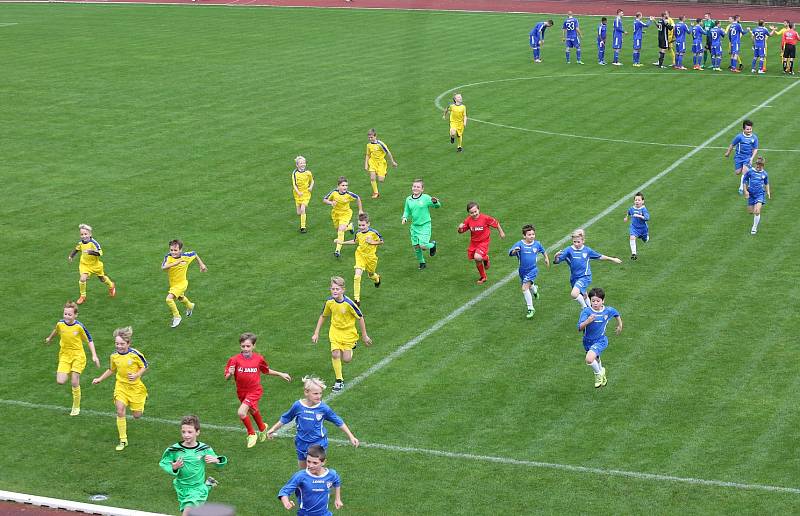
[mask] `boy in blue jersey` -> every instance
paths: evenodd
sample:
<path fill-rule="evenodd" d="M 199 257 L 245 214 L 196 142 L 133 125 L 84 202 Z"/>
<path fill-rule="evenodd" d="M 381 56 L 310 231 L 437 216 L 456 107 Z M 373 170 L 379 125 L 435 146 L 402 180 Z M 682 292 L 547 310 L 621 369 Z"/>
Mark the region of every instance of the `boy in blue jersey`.
<path fill-rule="evenodd" d="M 598 27 L 597 37 L 598 57 L 598 65 L 606 65 L 604 58 L 605 56 L 605 52 L 607 29 L 607 18 L 602 16 L 600 23 Z"/>
<path fill-rule="evenodd" d="M 568 11 L 566 18 L 562 25 L 562 31 L 563 35 L 562 40 L 565 44 L 566 50 L 566 63 L 569 65 L 571 53 L 571 49 L 575 47 L 576 53 L 576 63 L 581 65 L 584 64 L 581 59 L 581 43 L 582 33 L 579 27 L 579 22 L 573 15 L 572 11 Z"/>
<path fill-rule="evenodd" d="M 579 332 L 583 332 L 583 346 L 586 352 L 585 361 L 587 365 L 591 367 L 595 375 L 595 389 L 607 385 L 606 369 L 602 366 L 600 355 L 608 346 L 608 339 L 605 333 L 606 328 L 612 317 L 617 319 L 615 334 L 619 335 L 623 328 L 623 323 L 619 312 L 614 308 L 604 306 L 605 292 L 600 288 L 593 288 L 589 293 L 591 306 L 583 309 L 580 315 L 577 327 Z"/>
<path fill-rule="evenodd" d="M 571 297 L 585 309 L 588 305 L 588 297 L 586 297 L 586 292 L 592 280 L 592 273 L 590 267 L 590 260 L 595 259 L 610 261 L 620 264 L 621 260 L 615 257 L 611 257 L 603 255 L 584 245 L 585 237 L 585 230 L 578 228 L 571 234 L 572 246 L 556 253 L 553 264 L 557 264 L 563 261 L 568 263 L 570 267 L 570 271 Z"/>
<path fill-rule="evenodd" d="M 642 12 L 637 12 L 635 16 L 633 34 L 633 67 L 639 67 L 643 66 L 640 62 L 640 57 L 643 38 L 643 29 L 650 26 L 650 21 L 642 21 Z"/>
<path fill-rule="evenodd" d="M 335 470 L 324 467 L 326 460 L 326 452 L 321 446 L 311 446 L 308 452 L 308 466 L 303 470 L 297 472 L 292 477 L 279 491 L 278 496 L 286 510 L 292 510 L 296 504 L 289 498 L 294 493 L 299 503 L 298 516 L 332 516 L 332 512 L 328 508 L 331 489 L 334 493 L 334 505 L 337 510 L 344 506 L 341 497 L 341 479 Z"/>
<path fill-rule="evenodd" d="M 514 244 L 509 251 L 509 256 L 516 256 L 519 261 L 519 274 L 523 296 L 525 300 L 527 308 L 527 313 L 526 318 L 531 319 L 535 312 L 533 304 L 533 297 L 538 298 L 538 288 L 534 282 L 538 274 L 537 261 L 537 255 L 542 254 L 548 269 L 550 266 L 550 262 L 548 254 L 540 242 L 535 240 L 535 226 L 528 224 L 522 227 L 523 239 Z"/>
<path fill-rule="evenodd" d="M 753 39 L 753 57 L 751 69 L 751 73 L 757 73 L 761 74 L 765 73 L 766 63 L 766 48 L 767 40 L 770 35 L 770 31 L 764 26 L 765 24 L 764 19 L 758 21 L 758 27 L 754 28 L 748 29 Z M 756 66 L 758 62 L 758 67 Z"/>
<path fill-rule="evenodd" d="M 720 27 L 721 22 L 717 19 L 715 22 L 715 26 L 708 31 L 708 36 L 711 42 L 710 46 L 710 50 L 712 65 L 712 70 L 717 71 L 721 71 L 722 49 L 722 41 L 725 36 L 725 31 Z"/>
<path fill-rule="evenodd" d="M 706 31 L 703 27 L 701 18 L 697 18 L 692 28 L 692 35 L 693 41 L 692 45 L 693 61 L 693 70 L 702 70 L 703 57 L 704 53 L 703 38 L 706 34 Z"/>
<path fill-rule="evenodd" d="M 552 27 L 554 23 L 553 20 L 548 20 L 537 23 L 531 31 L 530 34 L 530 45 L 532 49 L 534 62 L 539 64 L 541 61 L 541 49 L 544 39 L 544 35 L 545 31 L 548 27 Z"/>
<path fill-rule="evenodd" d="M 742 175 L 744 164 L 751 165 L 758 151 L 759 142 L 757 137 L 753 132 L 753 122 L 749 120 L 743 120 L 742 132 L 736 135 L 723 156 L 728 158 L 735 147 L 736 151 L 734 158 L 734 171 L 736 175 Z M 742 195 L 744 191 L 743 180 L 743 176 L 741 176 L 738 193 Z"/>
<path fill-rule="evenodd" d="M 618 9 L 613 25 L 612 46 L 614 52 L 612 65 L 621 66 L 622 64 L 619 60 L 619 52 L 622 47 L 623 35 L 628 33 L 624 31 L 622 16 L 623 16 L 623 9 Z"/>
<path fill-rule="evenodd" d="M 764 169 L 765 159 L 760 156 L 756 159 L 755 168 L 747 167 L 747 172 L 743 175 L 744 183 L 744 195 L 748 203 L 748 212 L 754 215 L 753 224 L 751 228 L 751 234 L 756 235 L 761 216 L 761 210 L 767 199 L 771 199 L 771 192 L 767 173 Z"/>
<path fill-rule="evenodd" d="M 730 45 L 730 70 L 735 73 L 739 73 L 741 69 L 739 63 L 739 58 L 741 42 L 741 37 L 744 31 L 739 22 L 741 16 L 737 15 L 732 16 L 732 21 L 728 27 L 727 32 Z"/>
<path fill-rule="evenodd" d="M 684 70 L 688 69 L 683 64 L 683 59 L 686 52 L 686 38 L 690 31 L 689 27 L 685 22 L 685 16 L 679 16 L 674 28 L 674 36 L 675 40 L 674 47 L 676 54 L 676 62 L 674 66 L 675 69 Z"/>
<path fill-rule="evenodd" d="M 636 239 L 641 238 L 644 243 L 649 242 L 649 230 L 647 222 L 650 218 L 649 212 L 644 205 L 644 197 L 642 192 L 637 192 L 634 197 L 634 203 L 632 207 L 627 210 L 624 220 L 626 223 L 630 217 L 629 241 L 631 252 L 631 260 L 637 260 L 637 250 Z"/>

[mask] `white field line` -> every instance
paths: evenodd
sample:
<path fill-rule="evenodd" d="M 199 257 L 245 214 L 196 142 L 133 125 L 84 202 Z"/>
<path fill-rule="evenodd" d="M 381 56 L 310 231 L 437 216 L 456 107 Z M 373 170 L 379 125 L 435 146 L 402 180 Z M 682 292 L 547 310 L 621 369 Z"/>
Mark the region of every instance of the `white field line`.
<path fill-rule="evenodd" d="M 0 500 L 16 502 L 22 504 L 19 509 L 19 513 L 24 513 L 29 510 L 25 505 L 32 505 L 40 507 L 64 509 L 73 512 L 88 514 L 108 516 L 170 516 L 162 513 L 156 513 L 92 504 L 77 502 L 73 501 L 32 495 L 8 491 L 0 491 Z"/>
<path fill-rule="evenodd" d="M 692 485 L 795 494 L 800 494 L 800 489 L 788 487 L 705 479 L 611 469 L 607 469 L 546 462 L 524 460 L 505 457 L 451 452 L 424 448 L 408 447 L 361 441 L 360 447 L 387 451 L 490 463 L 541 469 L 548 469 L 593 475 L 623 477 L 648 481 L 680 483 Z M 33 403 L 15 400 L 0 399 L 0 404 L 40 410 L 46 410 L 67 413 L 70 409 L 66 407 Z M 227 432 L 244 433 L 244 428 L 240 426 L 219 425 L 202 422 L 204 428 Z M 140 419 L 145 422 L 178 426 L 179 418 L 173 420 L 146 416 Z M 82 410 L 81 415 L 109 418 L 116 417 L 115 413 L 90 410 Z M 329 442 L 350 447 L 349 441 L 329 438 Z"/>

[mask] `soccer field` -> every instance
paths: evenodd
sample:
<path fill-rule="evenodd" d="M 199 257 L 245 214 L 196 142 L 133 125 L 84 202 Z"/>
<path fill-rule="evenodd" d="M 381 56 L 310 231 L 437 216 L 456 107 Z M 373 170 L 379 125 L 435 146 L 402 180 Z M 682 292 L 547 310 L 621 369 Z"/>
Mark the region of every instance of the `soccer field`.
<path fill-rule="evenodd" d="M 0 88 L 4 232 L 9 242 L 1 255 L 4 323 L 0 327 L 6 369 L 0 388 L 0 489 L 86 502 L 92 494 L 108 494 L 108 506 L 177 514 L 172 480 L 157 467 L 162 451 L 180 438 L 178 422 L 184 414 L 199 414 L 203 440 L 230 458 L 225 470 L 206 470 L 221 482 L 209 500 L 232 504 L 242 516 L 283 513 L 276 493 L 297 468 L 291 435 L 247 449 L 233 384 L 223 380 L 223 368 L 245 330 L 260 335 L 256 350 L 294 382 L 265 377 L 261 409 L 269 426 L 302 394 L 301 376 L 314 373 L 333 383 L 327 338 L 315 346 L 310 339 L 332 275 L 342 275 L 352 290 L 353 247 L 334 259 L 329 208 L 320 201 L 344 174 L 386 242 L 379 251 L 380 290 L 363 281 L 362 307 L 373 347 L 359 346 L 344 371 L 348 388 L 327 400 L 363 443 L 355 450 L 332 425 L 328 464 L 342 475 L 343 514 L 716 513 L 789 514 L 800 502 L 794 399 L 800 390 L 796 360 L 794 300 L 800 233 L 795 217 L 800 188 L 790 177 L 799 152 L 794 116 L 800 109 L 797 80 L 781 75 L 772 44 L 767 75 L 598 67 L 588 37 L 581 66 L 565 64 L 557 26 L 546 33 L 542 64 L 532 64 L 526 38 L 538 15 L 237 7 L 3 4 L 0 8 L 0 37 L 6 58 Z M 129 448 L 117 453 L 111 381 L 90 385 L 103 370 L 89 363 L 82 377 L 82 414 L 69 418 L 70 387 L 55 384 L 58 344 L 44 345 L 67 300 L 78 297 L 77 265 L 65 259 L 78 240 L 78 223 L 89 223 L 103 248 L 106 271 L 119 287 L 114 300 L 94 278 L 77 318 L 92 332 L 104 368 L 113 349 L 112 330 L 131 324 L 134 344 L 150 361 L 145 418 L 128 422 Z M 593 262 L 594 285 L 606 289 L 606 304 L 618 308 L 626 325 L 602 356 L 610 383 L 595 391 L 576 326 L 580 308 L 570 299 L 568 265 L 541 266 L 536 316 L 527 321 L 514 260 L 505 254 L 529 222 L 552 257 L 575 227 L 587 227 L 587 245 L 624 263 Z M 773 190 L 756 236 L 725 151 L 745 117 L 754 120 Z M 181 238 L 210 268 L 204 275 L 192 265 L 188 276 L 196 313 L 172 330 L 166 305 L 167 279 L 160 266 L 172 238 Z M 420 272 L 400 217 L 414 177 L 444 204 L 431 215 L 439 252 Z M 475 267 L 465 259 L 468 237 L 455 232 L 471 200 L 500 221 L 508 237 L 493 236 L 488 284 L 477 286 Z M 373 126 L 398 160 L 374 201 L 363 167 L 367 130 Z M 298 233 L 290 177 L 296 155 L 305 155 L 316 180 L 307 234 Z M 641 188 L 651 215 L 649 244 L 639 243 L 639 260 L 629 261 L 628 225 L 621 219 Z M 450 145 L 441 110 L 455 91 L 463 94 L 469 117 L 462 154 Z M 655 32 L 646 34 L 642 62 L 655 59 Z M 598 19 L 582 18 L 588 35 Z M 630 64 L 630 40 L 626 40 L 623 62 Z"/>

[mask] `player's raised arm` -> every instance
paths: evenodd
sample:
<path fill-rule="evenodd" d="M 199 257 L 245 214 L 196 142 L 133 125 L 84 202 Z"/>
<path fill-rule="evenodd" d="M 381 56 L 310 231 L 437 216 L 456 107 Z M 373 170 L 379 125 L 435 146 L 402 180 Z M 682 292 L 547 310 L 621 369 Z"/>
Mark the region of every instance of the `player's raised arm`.
<path fill-rule="evenodd" d="M 201 272 L 207 272 L 208 269 L 204 262 L 203 262 L 198 254 L 195 254 L 196 258 L 196 260 L 200 268 Z"/>

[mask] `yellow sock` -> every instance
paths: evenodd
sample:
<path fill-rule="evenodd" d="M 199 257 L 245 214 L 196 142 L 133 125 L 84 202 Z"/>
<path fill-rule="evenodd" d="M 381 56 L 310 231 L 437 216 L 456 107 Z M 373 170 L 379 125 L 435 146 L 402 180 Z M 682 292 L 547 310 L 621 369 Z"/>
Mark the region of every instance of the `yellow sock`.
<path fill-rule="evenodd" d="M 127 441 L 127 423 L 125 417 L 116 417 L 116 424 L 118 429 L 119 437 L 120 441 Z"/>
<path fill-rule="evenodd" d="M 108 276 L 104 276 L 103 280 L 102 280 L 105 285 L 110 289 L 113 288 L 114 284 Z"/>
<path fill-rule="evenodd" d="M 332 358 L 332 363 L 336 379 L 343 379 L 342 366 L 342 362 L 340 358 Z"/>
<path fill-rule="evenodd" d="M 361 276 L 355 276 L 354 279 L 354 289 L 353 293 L 355 301 L 360 301 L 361 285 Z"/>
<path fill-rule="evenodd" d="M 80 386 L 76 387 L 72 387 L 72 392 L 73 402 L 72 407 L 75 408 L 80 408 L 81 398 L 81 390 Z"/>
<path fill-rule="evenodd" d="M 378 193 L 378 185 L 376 180 L 371 180 L 370 182 L 372 187 L 373 193 Z"/>
<path fill-rule="evenodd" d="M 185 296 L 178 298 L 184 305 L 187 308 L 189 308 L 194 304 Z"/>
<path fill-rule="evenodd" d="M 457 138 L 458 146 L 459 147 L 463 147 L 463 134 L 458 134 Z"/>
<path fill-rule="evenodd" d="M 180 317 L 180 314 L 174 299 L 167 299 L 166 302 L 174 318 L 175 317 Z"/>
<path fill-rule="evenodd" d="M 672 61 L 672 65 L 674 66 L 676 62 L 676 57 L 674 49 L 671 46 L 670 51 L 670 53 Z"/>
<path fill-rule="evenodd" d="M 344 231 L 337 231 L 337 239 L 340 241 L 344 241 Z M 336 252 L 340 252 L 342 248 L 342 244 L 336 244 Z"/>
<path fill-rule="evenodd" d="M 300 216 L 300 227 L 302 228 L 306 228 L 306 213 L 301 213 Z"/>
<path fill-rule="evenodd" d="M 79 290 L 81 298 L 86 296 L 86 282 L 80 281 L 79 282 Z"/>

